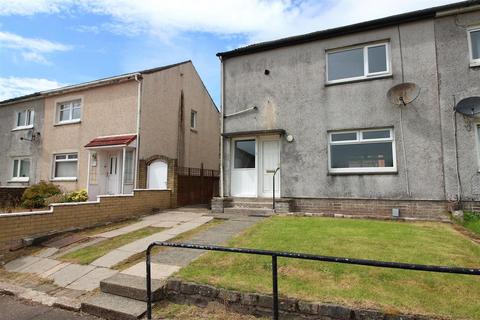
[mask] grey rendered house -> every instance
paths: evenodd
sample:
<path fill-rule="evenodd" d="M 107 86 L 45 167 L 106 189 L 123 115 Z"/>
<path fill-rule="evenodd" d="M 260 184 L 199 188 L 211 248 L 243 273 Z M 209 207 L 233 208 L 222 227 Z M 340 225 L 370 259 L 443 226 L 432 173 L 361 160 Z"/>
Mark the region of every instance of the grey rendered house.
<path fill-rule="evenodd" d="M 278 211 L 299 211 L 341 214 L 390 215 L 394 208 L 400 209 L 400 216 L 438 217 L 461 200 L 480 200 L 480 185 L 477 123 L 453 112 L 454 102 L 469 96 L 479 96 L 480 1 L 466 1 L 347 26 L 258 44 L 218 54 L 222 65 L 222 159 L 221 196 L 213 202 L 214 210 L 243 210 L 249 207 L 268 208 L 273 191 L 272 173 L 278 168 L 275 189 L 279 198 Z M 386 97 L 389 89 L 403 82 L 413 82 L 421 89 L 418 98 L 406 106 L 395 105 Z M 459 131 L 455 144 L 455 126 Z M 458 180 L 464 180 L 463 187 L 459 187 Z"/>
<path fill-rule="evenodd" d="M 44 99 L 32 95 L 28 101 L 22 101 L 4 106 L 0 107 L 0 186 L 15 187 L 29 185 L 30 183 L 38 180 L 40 167 L 37 165 L 40 158 L 43 127 L 44 105 Z"/>

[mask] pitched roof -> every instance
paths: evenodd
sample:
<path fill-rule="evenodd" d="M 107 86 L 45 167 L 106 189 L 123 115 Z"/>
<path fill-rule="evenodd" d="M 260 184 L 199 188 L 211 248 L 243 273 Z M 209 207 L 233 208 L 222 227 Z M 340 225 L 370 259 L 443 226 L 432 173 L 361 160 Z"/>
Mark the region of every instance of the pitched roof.
<path fill-rule="evenodd" d="M 135 76 L 140 76 L 143 74 L 148 74 L 161 71 L 182 65 L 182 64 L 191 63 L 191 60 L 187 60 L 181 62 L 164 66 L 138 71 L 100 79 L 82 83 L 73 85 L 66 86 L 55 89 L 42 91 L 6 100 L 0 101 L 0 106 L 24 100 L 30 100 L 44 96 L 49 95 L 61 94 L 66 91 L 73 90 L 77 90 L 94 86 L 98 86 L 110 84 L 122 81 L 131 80 L 135 78 Z"/>
<path fill-rule="evenodd" d="M 125 146 L 129 144 L 135 140 L 137 135 L 133 134 L 128 135 L 105 136 L 95 138 L 88 143 L 85 147 L 86 148 L 100 147 L 109 146 Z"/>
<path fill-rule="evenodd" d="M 424 9 L 387 17 L 368 21 L 349 25 L 300 35 L 264 42 L 254 44 L 228 51 L 216 53 L 224 60 L 232 57 L 250 54 L 263 51 L 289 46 L 301 44 L 313 41 L 325 39 L 343 35 L 366 31 L 383 27 L 435 17 L 438 11 L 445 11 L 474 6 L 480 4 L 480 0 L 469 0 L 451 4 Z"/>

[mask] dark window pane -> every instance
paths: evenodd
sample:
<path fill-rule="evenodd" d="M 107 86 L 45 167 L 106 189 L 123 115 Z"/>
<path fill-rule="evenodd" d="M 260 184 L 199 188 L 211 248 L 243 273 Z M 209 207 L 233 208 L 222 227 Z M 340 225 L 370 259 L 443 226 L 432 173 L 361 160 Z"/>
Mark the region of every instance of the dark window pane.
<path fill-rule="evenodd" d="M 235 141 L 235 149 L 234 168 L 255 168 L 255 140 L 245 140 L 241 141 Z"/>
<path fill-rule="evenodd" d="M 356 132 L 353 132 L 349 133 L 336 133 L 332 134 L 332 141 L 346 141 L 357 140 L 357 134 Z"/>
<path fill-rule="evenodd" d="M 355 77 L 364 76 L 364 61 L 363 48 L 358 48 L 332 53 L 328 53 L 328 80 L 335 80 Z"/>
<path fill-rule="evenodd" d="M 18 174 L 18 170 L 19 160 L 14 160 L 13 173 L 12 177 L 16 177 L 20 176 Z"/>
<path fill-rule="evenodd" d="M 369 47 L 368 50 L 368 55 L 369 73 L 386 72 L 387 70 L 386 46 L 387 45 L 379 45 L 381 46 Z"/>
<path fill-rule="evenodd" d="M 363 140 L 364 139 L 377 139 L 386 138 L 390 138 L 390 131 L 388 130 L 381 130 L 377 131 L 367 131 L 362 133 Z"/>
<path fill-rule="evenodd" d="M 368 143 L 362 144 L 340 145 L 331 145 L 331 168 L 354 168 L 377 167 L 393 167 L 392 142 L 387 142 L 385 143 Z"/>
<path fill-rule="evenodd" d="M 480 59 L 480 30 L 476 31 L 474 31 L 470 33 L 471 38 L 472 54 L 472 58 L 475 59 Z"/>

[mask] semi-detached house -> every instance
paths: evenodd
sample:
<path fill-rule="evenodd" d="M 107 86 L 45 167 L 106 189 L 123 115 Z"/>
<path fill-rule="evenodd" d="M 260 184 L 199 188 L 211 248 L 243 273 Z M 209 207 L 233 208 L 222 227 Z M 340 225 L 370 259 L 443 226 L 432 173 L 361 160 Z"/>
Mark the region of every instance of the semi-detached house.
<path fill-rule="evenodd" d="M 134 188 L 165 189 L 172 162 L 177 166 L 219 170 L 219 112 L 190 60 L 176 64 L 112 77 L 38 93 L 0 102 L 0 186 L 29 185 L 43 180 L 53 182 L 67 191 L 87 189 L 90 200 L 99 195 L 131 194 Z"/>
<path fill-rule="evenodd" d="M 480 200 L 479 120 L 456 113 L 453 108 L 461 99 L 480 95 L 480 1 L 466 1 L 427 9 L 343 27 L 257 44 L 218 54 L 222 65 L 222 166 L 221 197 L 213 201 L 213 208 L 218 211 L 244 211 L 250 208 L 270 208 L 273 189 L 273 174 L 278 167 L 275 183 L 278 211 L 293 211 L 390 216 L 393 209 L 400 209 L 400 216 L 438 218 L 452 205 L 472 207 Z M 405 106 L 397 106 L 386 95 L 393 86 L 406 82 L 413 83 L 420 89 L 419 97 Z"/>

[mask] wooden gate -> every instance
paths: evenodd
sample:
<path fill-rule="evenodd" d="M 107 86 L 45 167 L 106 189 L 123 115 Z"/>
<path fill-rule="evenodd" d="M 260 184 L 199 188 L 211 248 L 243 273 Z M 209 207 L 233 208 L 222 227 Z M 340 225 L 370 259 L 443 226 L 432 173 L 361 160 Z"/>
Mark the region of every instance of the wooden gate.
<path fill-rule="evenodd" d="M 180 206 L 204 204 L 209 204 L 212 198 L 218 196 L 219 192 L 219 171 L 200 168 L 193 168 L 179 167 L 177 171 L 177 177 L 178 181 L 177 190 L 177 205 Z"/>

